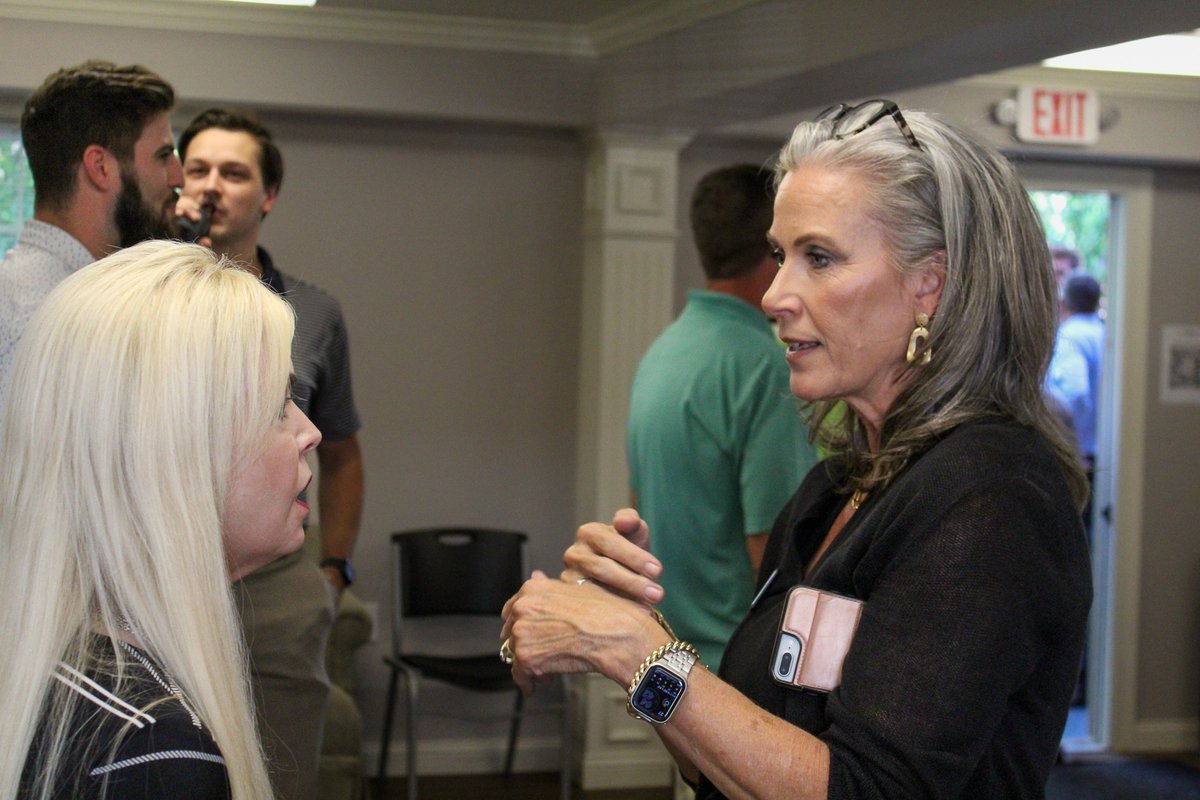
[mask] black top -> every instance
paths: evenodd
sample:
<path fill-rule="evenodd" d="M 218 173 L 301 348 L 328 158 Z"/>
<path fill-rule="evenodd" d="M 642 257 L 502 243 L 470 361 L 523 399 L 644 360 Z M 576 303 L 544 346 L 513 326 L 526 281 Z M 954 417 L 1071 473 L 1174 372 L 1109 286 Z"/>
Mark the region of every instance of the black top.
<path fill-rule="evenodd" d="M 958 427 L 908 465 L 886 490 L 871 494 L 806 578 L 803 573 L 847 497 L 834 489 L 846 483 L 837 462 L 822 463 L 811 471 L 774 525 L 759 574 L 763 595 L 732 637 L 719 674 L 764 709 L 823 739 L 831 753 L 829 798 L 971 798 L 1040 798 L 1057 750 L 1080 665 L 1091 593 L 1089 556 L 1081 523 L 1060 467 L 1046 443 L 1033 432 L 1010 423 L 991 420 Z M 801 583 L 866 601 L 856 636 L 843 666 L 842 686 L 827 696 L 775 684 L 768 668 L 787 589 Z M 723 796 L 704 778 L 696 797 L 706 800 Z"/>
<path fill-rule="evenodd" d="M 232 796 L 224 761 L 215 742 L 173 680 L 145 652 L 121 642 L 120 646 L 128 666 L 123 683 L 114 691 L 116 681 L 111 668 L 114 656 L 111 639 L 96 637 L 96 668 L 88 670 L 86 677 L 62 663 L 55 669 L 55 683 L 75 695 L 67 751 L 62 758 L 54 798 L 90 800 L 143 800 L 170 798 L 181 800 L 226 800 Z M 35 766 L 40 761 L 40 731 L 28 757 L 21 783 L 20 798 L 31 797 Z"/>

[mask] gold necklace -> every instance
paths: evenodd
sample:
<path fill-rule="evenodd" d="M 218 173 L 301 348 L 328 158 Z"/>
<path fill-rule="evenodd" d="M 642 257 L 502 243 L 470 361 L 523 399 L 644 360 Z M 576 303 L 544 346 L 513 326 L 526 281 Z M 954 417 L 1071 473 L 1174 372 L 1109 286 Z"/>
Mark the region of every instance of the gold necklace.
<path fill-rule="evenodd" d="M 870 494 L 869 490 L 857 489 L 852 494 L 850 503 L 853 510 L 857 511 Z"/>

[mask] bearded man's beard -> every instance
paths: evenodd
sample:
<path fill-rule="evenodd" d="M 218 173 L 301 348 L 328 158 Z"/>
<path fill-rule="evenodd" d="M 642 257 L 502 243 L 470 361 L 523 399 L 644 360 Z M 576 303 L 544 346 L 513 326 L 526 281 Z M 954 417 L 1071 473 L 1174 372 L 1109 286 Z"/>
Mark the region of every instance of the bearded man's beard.
<path fill-rule="evenodd" d="M 120 247 L 127 247 L 151 239 L 172 239 L 179 238 L 179 232 L 175 224 L 173 216 L 167 214 L 164 209 L 151 209 L 146 204 L 135 177 L 131 174 L 122 173 L 123 185 L 117 201 L 115 217 Z"/>

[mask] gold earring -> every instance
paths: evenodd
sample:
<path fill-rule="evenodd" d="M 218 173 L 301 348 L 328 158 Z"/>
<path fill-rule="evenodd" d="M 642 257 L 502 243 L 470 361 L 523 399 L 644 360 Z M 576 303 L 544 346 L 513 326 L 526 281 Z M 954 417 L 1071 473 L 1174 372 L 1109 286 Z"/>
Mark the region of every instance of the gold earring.
<path fill-rule="evenodd" d="M 925 346 L 930 335 L 928 328 L 929 318 L 925 313 L 917 313 L 916 318 L 916 325 L 910 336 L 906 356 L 906 362 L 910 364 L 917 363 L 922 365 L 930 363 L 932 353 L 931 349 Z"/>

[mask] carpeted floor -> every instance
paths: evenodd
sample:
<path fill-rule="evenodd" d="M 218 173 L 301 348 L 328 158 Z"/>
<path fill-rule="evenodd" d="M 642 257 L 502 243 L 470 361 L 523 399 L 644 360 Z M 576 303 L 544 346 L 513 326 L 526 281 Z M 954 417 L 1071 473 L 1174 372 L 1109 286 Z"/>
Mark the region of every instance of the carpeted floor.
<path fill-rule="evenodd" d="M 451 776 L 432 776 L 420 778 L 418 784 L 419 800 L 560 800 L 560 788 L 557 773 L 521 773 L 507 779 L 499 775 Z M 572 800 L 672 800 L 673 794 L 671 788 L 583 791 L 576 785 L 572 791 Z M 369 800 L 406 800 L 406 781 L 402 778 L 394 778 L 383 782 L 371 781 Z"/>
<path fill-rule="evenodd" d="M 1096 762 L 1064 764 L 1054 769 L 1047 787 L 1046 800 L 1200 800 L 1200 770 L 1172 760 L 1113 760 Z M 553 773 L 516 775 L 509 779 L 498 776 L 434 776 L 422 778 L 419 785 L 420 800 L 558 800 L 558 776 Z M 575 786 L 573 800 L 671 800 L 671 789 L 638 789 L 582 792 Z M 371 800 L 403 800 L 405 796 L 405 781 L 398 778 L 372 787 Z"/>
<path fill-rule="evenodd" d="M 1047 800 L 1200 800 L 1200 771 L 1175 761 L 1161 760 L 1116 760 L 1097 763 L 1064 764 L 1055 768 L 1048 783 L 1046 795 Z"/>

